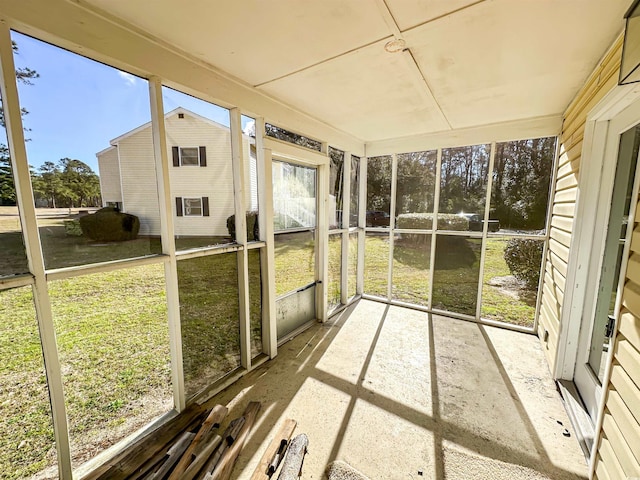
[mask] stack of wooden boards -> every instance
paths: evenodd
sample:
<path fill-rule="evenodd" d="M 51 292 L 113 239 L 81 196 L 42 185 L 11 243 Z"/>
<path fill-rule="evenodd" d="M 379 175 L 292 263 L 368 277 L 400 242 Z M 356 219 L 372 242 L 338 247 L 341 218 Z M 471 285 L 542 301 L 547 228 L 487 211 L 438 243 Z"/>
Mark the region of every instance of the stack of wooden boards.
<path fill-rule="evenodd" d="M 227 407 L 220 405 L 209 408 L 193 405 L 154 431 L 137 440 L 125 450 L 82 479 L 85 480 L 229 480 L 236 461 L 254 424 L 261 406 L 259 402 L 250 402 L 241 416 L 230 421 L 223 433 L 218 432 L 228 413 Z M 279 470 L 278 480 L 297 480 L 302 472 L 302 465 L 308 444 L 307 436 L 302 434 L 289 441 L 297 422 L 288 418 L 280 427 L 269 445 L 250 480 L 276 480 L 275 474 Z"/>
<path fill-rule="evenodd" d="M 231 421 L 225 431 L 221 435 L 218 430 L 228 413 L 228 408 L 218 404 L 209 410 L 195 404 L 150 434 L 133 443 L 130 447 L 87 476 L 84 480 L 204 480 L 229 480 L 234 465 L 260 410 L 260 402 L 250 402 L 241 416 Z"/>

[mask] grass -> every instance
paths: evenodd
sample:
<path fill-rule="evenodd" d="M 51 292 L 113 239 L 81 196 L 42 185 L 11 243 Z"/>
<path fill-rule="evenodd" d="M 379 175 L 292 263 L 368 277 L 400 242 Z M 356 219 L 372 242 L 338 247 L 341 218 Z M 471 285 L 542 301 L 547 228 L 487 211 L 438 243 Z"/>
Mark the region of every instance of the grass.
<path fill-rule="evenodd" d="M 164 267 L 156 264 L 50 282 L 49 286 L 71 435 L 73 463 L 77 466 L 172 407 L 168 329 L 165 294 Z M 0 291 L 0 354 L 3 360 L 0 370 L 0 424 L 3 435 L 0 441 L 0 478 L 25 478 L 55 465 L 56 457 L 48 395 L 31 287 Z M 229 253 L 179 262 L 185 374 L 189 393 L 194 393 L 206 383 L 237 365 L 238 333 L 237 254 Z M 159 240 L 151 239 L 96 246 L 78 237 L 66 237 L 60 218 L 40 223 L 41 239 L 46 243 L 50 268 L 144 255 L 150 253 L 149 245 Z M 261 317 L 260 251 L 252 249 L 249 254 L 251 344 L 253 357 L 262 352 Z M 23 247 L 15 218 L 0 217 L 0 273 L 17 273 L 11 263 Z M 178 249 L 220 242 L 227 239 L 177 238 Z"/>
<path fill-rule="evenodd" d="M 276 296 L 282 295 L 307 285 L 315 281 L 315 253 L 313 233 L 308 231 L 294 233 L 278 234 L 275 238 L 275 262 Z"/>
<path fill-rule="evenodd" d="M 328 276 L 329 276 L 327 284 L 328 296 L 328 309 L 330 310 L 340 305 L 341 301 L 341 272 L 342 260 L 341 256 L 342 252 L 342 234 L 329 235 L 328 254 Z"/>
<path fill-rule="evenodd" d="M 521 326 L 532 327 L 534 322 L 537 296 L 537 289 L 529 289 L 521 282 L 510 279 L 510 289 L 505 289 L 496 285 L 499 279 L 507 279 L 511 274 L 503 256 L 507 241 L 503 239 L 491 239 L 487 241 L 482 294 L 483 298 L 481 313 L 483 318 L 491 319 Z"/>
<path fill-rule="evenodd" d="M 436 256 L 433 291 L 433 308 L 475 316 L 479 276 L 480 239 L 448 238 L 439 237 L 436 246 Z M 528 327 L 533 325 L 537 292 L 527 289 L 523 284 L 512 277 L 503 255 L 507 239 L 488 239 L 487 244 L 483 282 L 481 316 L 488 319 Z M 407 241 L 397 237 L 394 244 L 393 298 L 424 306 L 428 305 L 428 284 L 430 241 L 419 242 Z M 387 271 L 389 250 L 388 235 L 367 234 L 365 245 L 365 293 L 386 297 Z"/>

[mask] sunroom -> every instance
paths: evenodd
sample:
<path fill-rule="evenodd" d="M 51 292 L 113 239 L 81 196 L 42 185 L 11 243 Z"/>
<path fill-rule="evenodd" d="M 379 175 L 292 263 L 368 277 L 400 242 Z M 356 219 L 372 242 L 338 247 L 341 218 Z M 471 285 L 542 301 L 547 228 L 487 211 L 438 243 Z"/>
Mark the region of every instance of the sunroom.
<path fill-rule="evenodd" d="M 310 441 L 300 478 L 321 478 L 328 464 L 344 461 L 367 478 L 449 478 L 623 479 L 640 477 L 640 232 L 636 216 L 639 188 L 640 113 L 635 2 L 626 0 L 377 0 L 197 2 L 97 0 L 0 0 L 0 56 L 2 112 L 0 171 L 0 350 L 4 359 L 0 377 L 0 468 L 3 478 L 161 478 L 149 455 L 140 454 L 130 471 L 116 470 L 114 461 L 194 409 L 221 403 L 238 415 L 253 400 L 262 406 L 230 478 L 253 478 L 265 449 L 284 420 L 291 417 Z"/>

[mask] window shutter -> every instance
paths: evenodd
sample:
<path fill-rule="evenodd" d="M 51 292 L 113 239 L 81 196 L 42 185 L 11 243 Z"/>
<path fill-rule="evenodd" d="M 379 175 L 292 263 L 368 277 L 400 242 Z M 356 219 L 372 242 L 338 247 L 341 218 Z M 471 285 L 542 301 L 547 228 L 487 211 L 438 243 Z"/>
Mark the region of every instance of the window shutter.
<path fill-rule="evenodd" d="M 203 216 L 209 216 L 209 204 L 208 197 L 202 197 L 202 208 Z"/>
<path fill-rule="evenodd" d="M 174 167 L 178 167 L 180 166 L 179 151 L 179 147 L 175 146 L 172 147 L 173 165 Z"/>
<path fill-rule="evenodd" d="M 201 167 L 205 167 L 207 166 L 206 157 L 206 148 L 205 146 L 201 146 L 199 147 L 200 165 Z"/>
<path fill-rule="evenodd" d="M 177 216 L 183 216 L 183 206 L 182 197 L 176 197 L 176 212 Z"/>

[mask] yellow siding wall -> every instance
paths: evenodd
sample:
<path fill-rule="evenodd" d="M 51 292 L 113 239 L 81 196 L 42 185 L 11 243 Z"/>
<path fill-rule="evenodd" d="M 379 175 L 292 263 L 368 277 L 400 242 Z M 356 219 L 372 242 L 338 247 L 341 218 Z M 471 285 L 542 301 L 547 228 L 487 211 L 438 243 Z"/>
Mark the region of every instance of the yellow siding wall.
<path fill-rule="evenodd" d="M 538 328 L 540 338 L 545 339 L 544 332 L 549 332 L 547 341 L 543 342 L 551 370 L 555 369 L 556 355 L 560 329 L 560 318 L 566 286 L 567 268 L 570 242 L 574 224 L 574 217 L 578 187 L 578 179 L 586 118 L 589 112 L 617 83 L 622 45 L 622 38 L 620 36 L 589 78 L 583 88 L 570 105 L 564 115 L 563 126 L 560 142 L 560 153 L 556 184 L 556 191 L 552 204 L 552 214 L 549 247 L 547 253 L 546 269 L 543 280 L 543 289 Z"/>
<path fill-rule="evenodd" d="M 549 363 L 554 370 L 560 327 L 560 315 L 564 297 L 570 241 L 573 229 L 575 207 L 586 117 L 589 112 L 617 83 L 622 46 L 621 36 L 605 56 L 580 92 L 565 112 L 561 137 L 560 156 L 553 207 L 547 265 L 543 285 L 542 307 L 540 312 L 539 331 L 542 339 L 545 331 L 549 333 L 548 340 L 545 345 Z M 640 477 L 640 223 L 636 222 L 634 232 L 623 298 L 623 310 L 617 336 L 613 344 L 614 360 L 611 379 L 606 388 L 606 405 L 596 459 L 594 478 L 601 480 L 620 480 L 633 477 Z"/>

